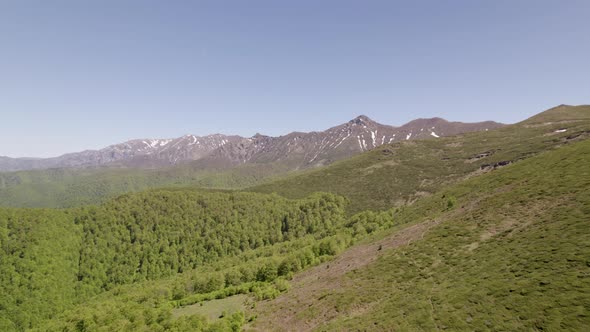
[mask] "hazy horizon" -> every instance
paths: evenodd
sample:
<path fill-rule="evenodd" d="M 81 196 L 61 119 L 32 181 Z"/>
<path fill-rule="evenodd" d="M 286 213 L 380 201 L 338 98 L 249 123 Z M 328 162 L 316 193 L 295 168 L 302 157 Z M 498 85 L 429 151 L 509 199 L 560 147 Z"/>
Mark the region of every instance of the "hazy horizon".
<path fill-rule="evenodd" d="M 512 124 L 559 104 L 589 104 L 590 98 L 586 82 L 590 69 L 586 61 L 590 46 L 589 1 L 491 1 L 486 3 L 466 1 L 370 1 L 300 1 L 280 4 L 272 1 L 230 2 L 204 1 L 197 2 L 117 1 L 87 2 L 63 1 L 25 1 L 0 4 L 0 39 L 2 47 L 0 62 L 0 108 L 4 125 L 0 133 L 0 157 L 52 157 L 72 152 L 100 148 L 132 139 L 178 137 L 186 133 L 202 136 L 217 133 L 251 136 L 257 132 L 275 137 L 294 131 L 320 131 L 364 114 L 381 123 L 398 126 L 416 118 L 442 117 L 450 121 L 476 122 L 489 120 Z"/>
<path fill-rule="evenodd" d="M 293 132 L 303 132 L 307 133 L 312 132 L 319 132 L 324 131 L 352 120 L 360 116 L 366 116 L 374 121 L 384 125 L 396 126 L 401 126 L 409 122 L 397 124 L 384 123 L 367 114 L 359 114 L 357 116 L 329 126 L 329 127 L 306 131 L 296 130 L 292 130 L 277 134 L 278 135 L 268 135 L 262 130 L 258 130 L 251 134 L 245 135 L 241 135 L 233 133 L 221 132 L 207 133 L 198 135 L 193 133 L 185 133 L 174 136 L 164 137 L 134 137 L 119 141 L 113 142 L 97 148 L 86 148 L 75 151 L 68 151 L 58 155 L 38 157 L 39 156 L 10 156 L 0 155 L 0 157 L 21 158 L 30 158 L 34 159 L 39 158 L 49 158 L 58 157 L 70 153 L 81 152 L 85 150 L 98 150 L 113 145 L 122 143 L 133 140 L 150 139 L 175 139 L 187 135 L 193 135 L 202 137 L 211 135 L 220 134 L 228 136 L 236 135 L 241 136 L 246 138 L 254 136 L 258 134 L 277 137 L 286 135 Z M 490 119 L 487 120 L 478 121 L 478 122 L 493 121 L 508 125 L 513 123 L 506 123 Z M 450 122 L 465 122 L 460 120 L 459 120 L 444 119 Z M 434 115 L 426 118 L 440 118 L 442 117 Z M 422 118 L 416 118 L 409 121 L 420 119 Z M 515 122 L 518 122 L 526 119 L 522 119 Z"/>

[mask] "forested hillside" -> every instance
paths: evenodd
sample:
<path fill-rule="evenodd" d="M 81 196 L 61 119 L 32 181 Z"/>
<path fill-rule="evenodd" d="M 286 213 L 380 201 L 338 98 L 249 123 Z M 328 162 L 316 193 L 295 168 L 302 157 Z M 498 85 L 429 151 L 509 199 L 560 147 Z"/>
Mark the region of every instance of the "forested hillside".
<path fill-rule="evenodd" d="M 320 238 L 327 236 L 343 223 L 344 199 L 330 194 L 314 195 L 301 201 L 293 202 L 277 196 L 254 195 L 243 193 L 210 193 L 204 194 L 179 191 L 174 192 L 156 191 L 122 196 L 100 207 L 82 209 L 74 223 L 83 225 L 83 246 L 81 250 L 79 275 L 80 287 L 96 292 L 110 289 L 116 285 L 156 279 L 188 271 L 227 256 L 311 234 Z"/>
<path fill-rule="evenodd" d="M 2 296 L 0 300 L 0 325 L 2 330 L 25 329 L 33 326 L 70 306 L 116 286 L 172 276 L 236 255 L 309 235 L 318 240 L 332 234 L 344 224 L 344 199 L 330 194 L 318 194 L 302 200 L 292 201 L 277 196 L 243 193 L 207 193 L 188 191 L 153 191 L 122 196 L 101 206 L 59 211 L 35 209 L 0 209 L 0 238 L 2 246 L 0 254 L 0 284 Z"/>

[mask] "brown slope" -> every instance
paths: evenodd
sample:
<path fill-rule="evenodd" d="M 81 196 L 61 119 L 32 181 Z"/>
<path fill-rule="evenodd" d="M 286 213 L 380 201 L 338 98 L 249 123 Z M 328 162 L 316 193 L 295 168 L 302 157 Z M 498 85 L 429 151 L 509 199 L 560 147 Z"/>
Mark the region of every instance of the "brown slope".
<path fill-rule="evenodd" d="M 274 300 L 261 302 L 256 306 L 256 313 L 260 314 L 260 318 L 248 328 L 259 331 L 310 331 L 317 328 L 323 323 L 331 320 L 341 315 L 336 308 L 330 308 L 316 305 L 318 301 L 323 295 L 348 287 L 355 287 L 343 277 L 348 273 L 354 272 L 376 261 L 386 250 L 402 247 L 422 238 L 429 229 L 439 224 L 439 221 L 430 220 L 402 228 L 398 231 L 376 242 L 357 245 L 349 249 L 332 261 L 324 263 L 296 275 L 291 282 L 291 290 Z M 303 310 L 312 310 L 316 306 L 314 316 L 305 318 L 300 315 Z M 272 314 L 280 311 L 279 315 Z M 357 308 L 361 311 L 365 308 Z"/>

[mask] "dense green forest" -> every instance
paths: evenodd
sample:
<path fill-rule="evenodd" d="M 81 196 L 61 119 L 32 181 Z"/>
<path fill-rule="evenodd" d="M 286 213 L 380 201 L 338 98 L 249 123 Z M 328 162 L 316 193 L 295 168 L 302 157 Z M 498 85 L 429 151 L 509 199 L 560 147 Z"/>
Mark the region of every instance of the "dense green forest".
<path fill-rule="evenodd" d="M 309 236 L 318 240 L 334 234 L 345 225 L 344 213 L 345 199 L 331 194 L 317 194 L 305 199 L 294 201 L 271 195 L 244 193 L 207 193 L 185 190 L 167 191 L 163 190 L 124 195 L 103 205 L 66 210 L 22 209 L 0 209 L 1 275 L 0 321 L 4 329 L 26 329 L 74 304 L 120 285 L 158 279 L 197 269 L 222 259 L 276 244 Z M 259 281 L 268 281 L 262 276 Z"/>
<path fill-rule="evenodd" d="M 190 270 L 227 256 L 311 234 L 321 238 L 327 236 L 343 223 L 344 199 L 330 194 L 315 195 L 300 201 L 292 202 L 278 196 L 255 195 L 243 193 L 193 193 L 185 191 L 167 192 L 155 191 L 122 196 L 98 208 L 83 208 L 74 222 L 83 226 L 83 246 L 80 252 L 80 266 L 78 277 L 83 293 L 107 290 L 116 285 L 156 279 Z"/>
<path fill-rule="evenodd" d="M 77 292 L 74 286 L 77 282 L 80 251 L 82 244 L 82 227 L 74 224 L 72 214 L 65 211 L 13 209 L 0 209 L 0 331 L 22 330 L 37 323 L 53 314 L 61 311 L 77 302 Z"/>

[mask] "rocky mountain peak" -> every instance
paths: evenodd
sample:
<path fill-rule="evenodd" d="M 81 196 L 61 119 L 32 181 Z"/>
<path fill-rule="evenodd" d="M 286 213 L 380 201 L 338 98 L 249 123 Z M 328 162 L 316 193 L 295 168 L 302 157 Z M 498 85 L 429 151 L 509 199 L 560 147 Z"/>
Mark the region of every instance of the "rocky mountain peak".
<path fill-rule="evenodd" d="M 257 133 L 250 138 L 255 139 L 260 139 L 268 137 L 269 136 L 264 135 L 260 133 Z"/>
<path fill-rule="evenodd" d="M 368 117 L 369 116 L 364 115 L 360 115 L 355 118 L 349 121 L 349 124 L 360 125 L 368 125 L 375 124 L 377 123 Z"/>

